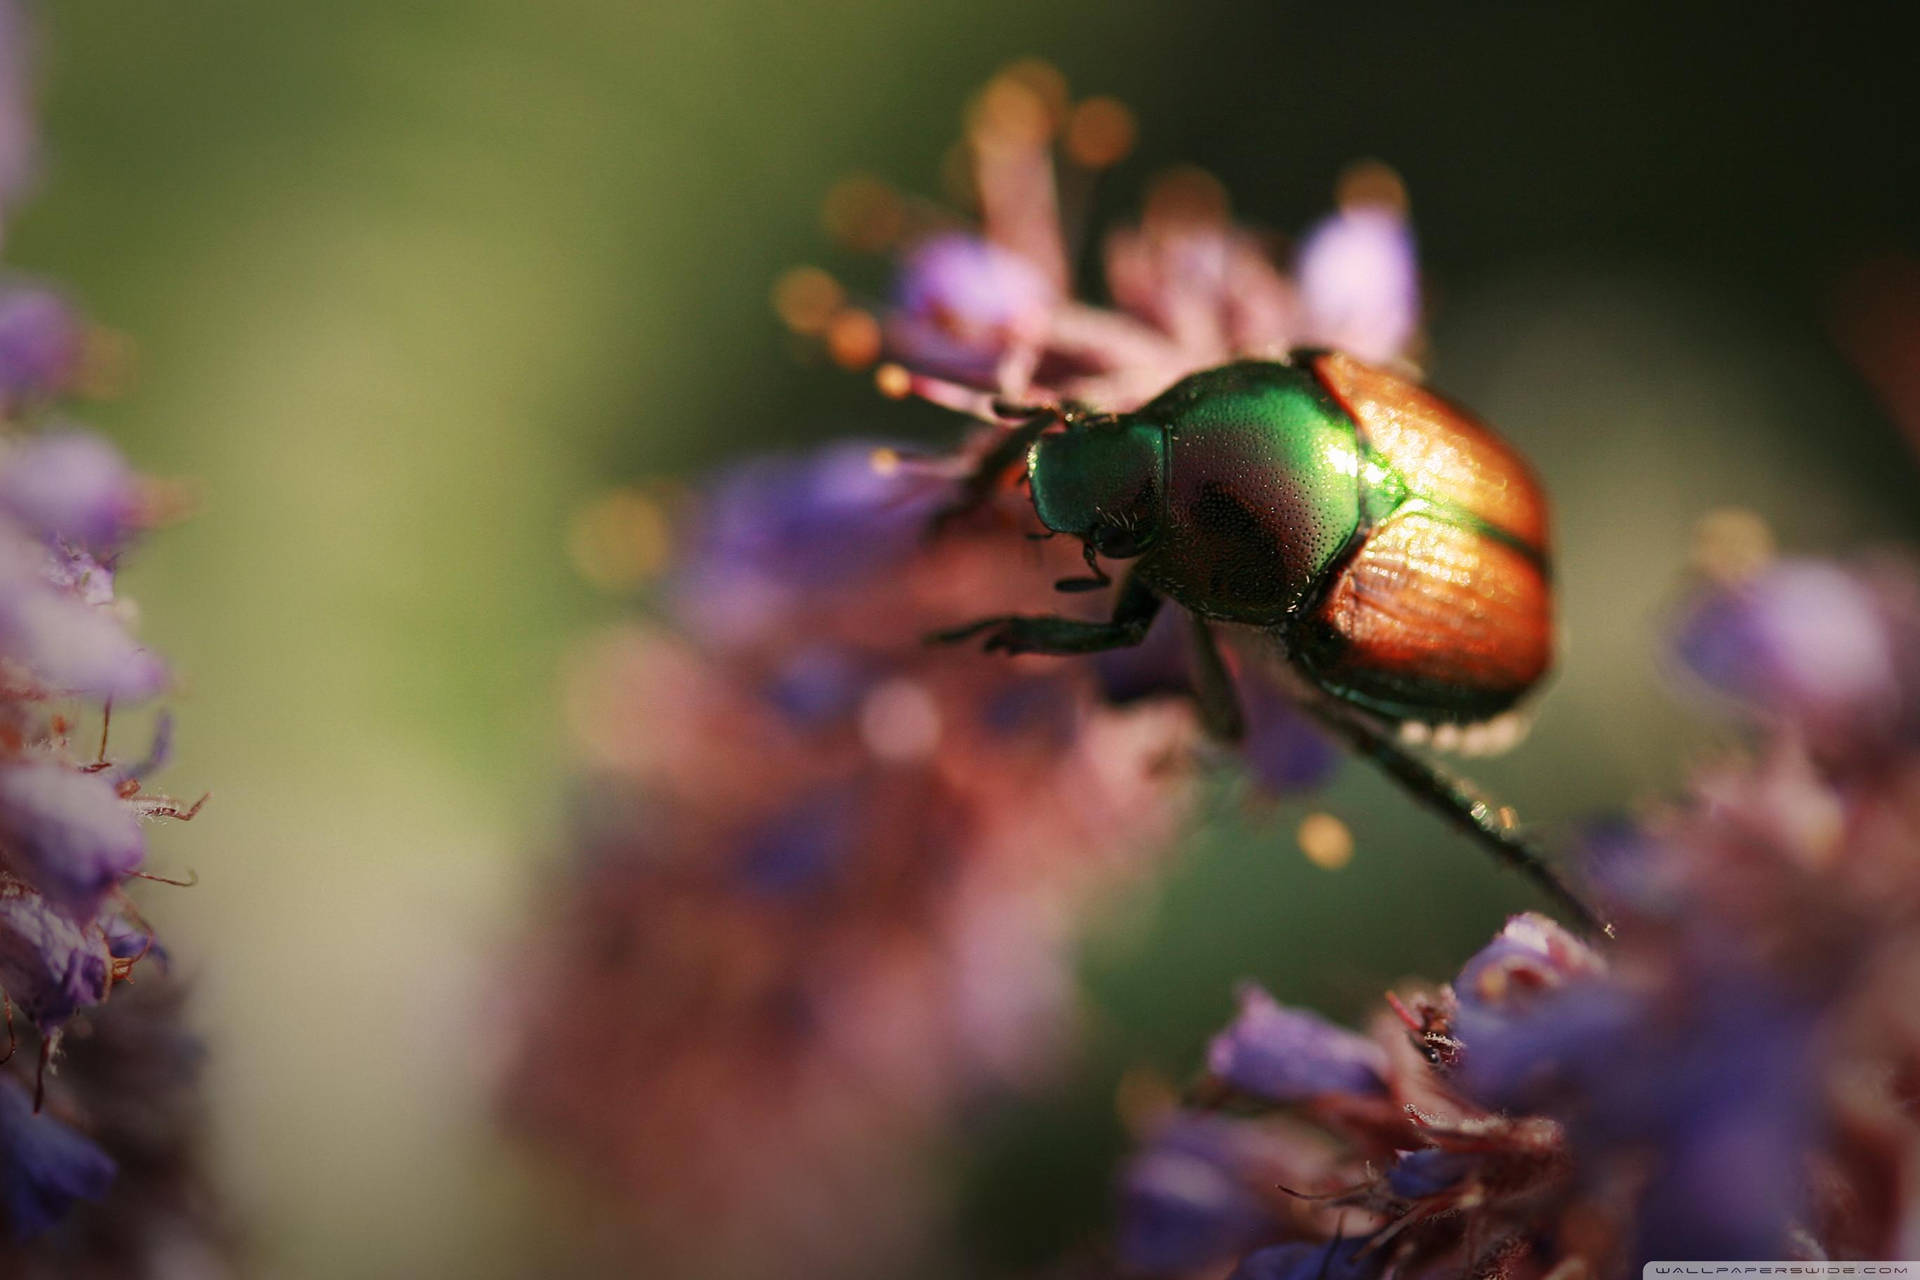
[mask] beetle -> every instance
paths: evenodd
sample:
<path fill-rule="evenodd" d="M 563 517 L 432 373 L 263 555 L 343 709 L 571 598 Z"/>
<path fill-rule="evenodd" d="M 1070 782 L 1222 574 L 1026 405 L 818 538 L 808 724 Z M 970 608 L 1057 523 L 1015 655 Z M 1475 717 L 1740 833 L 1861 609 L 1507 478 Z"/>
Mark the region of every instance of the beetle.
<path fill-rule="evenodd" d="M 1132 562 L 1108 621 L 1045 615 L 998 615 L 938 634 L 943 643 L 982 638 L 987 649 L 1015 653 L 1082 654 L 1139 644 L 1166 600 L 1188 613 L 1195 642 L 1195 693 L 1208 731 L 1229 741 L 1244 733 L 1244 719 L 1214 635 L 1215 626 L 1237 629 L 1283 667 L 1313 713 L 1412 791 L 1540 885 L 1591 930 L 1605 926 L 1479 794 L 1401 745 L 1439 731 L 1442 740 L 1511 711 L 1539 686 L 1551 667 L 1554 637 L 1546 497 L 1527 462 L 1474 415 L 1419 384 L 1339 352 L 1304 348 L 1281 360 L 1242 360 L 1191 374 L 1136 411 L 1108 415 L 1073 405 L 1004 410 L 1016 422 L 970 476 L 963 505 L 979 504 L 1023 458 L 1033 506 L 1046 529 L 1080 539 L 1090 574 L 1056 584 L 1068 592 L 1107 586 L 1101 559 Z"/>

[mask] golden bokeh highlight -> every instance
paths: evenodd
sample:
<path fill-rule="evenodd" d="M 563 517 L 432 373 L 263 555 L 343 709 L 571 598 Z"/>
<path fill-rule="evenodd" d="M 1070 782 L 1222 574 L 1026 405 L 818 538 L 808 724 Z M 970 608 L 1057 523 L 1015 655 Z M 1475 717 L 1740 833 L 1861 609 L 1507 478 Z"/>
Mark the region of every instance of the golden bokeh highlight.
<path fill-rule="evenodd" d="M 974 99 L 967 113 L 966 134 L 978 146 L 1026 149 L 1048 144 L 1066 113 L 1065 78 L 1044 63 L 1018 63 L 994 78 Z"/>
<path fill-rule="evenodd" d="M 772 305 L 782 323 L 795 334 L 810 337 L 822 336 L 846 301 L 845 291 L 835 278 L 819 267 L 801 265 L 788 269 L 777 279 L 772 291 Z"/>
<path fill-rule="evenodd" d="M 869 312 L 856 308 L 846 308 L 837 313 L 828 326 L 825 335 L 828 354 L 835 363 L 848 370 L 861 370 L 872 366 L 882 354 L 884 339 L 880 322 Z"/>
<path fill-rule="evenodd" d="M 658 575 L 667 565 L 672 546 L 670 517 L 661 501 L 634 488 L 620 488 L 597 497 L 576 511 L 568 524 L 567 547 L 570 561 L 583 580 L 605 592 L 621 592 L 635 589 Z"/>
<path fill-rule="evenodd" d="M 1344 822 L 1330 813 L 1314 812 L 1303 818 L 1296 832 L 1296 840 L 1307 859 L 1316 866 L 1329 871 L 1342 869 L 1351 861 L 1356 846 L 1351 831 Z"/>
<path fill-rule="evenodd" d="M 880 366 L 875 372 L 875 384 L 880 394 L 890 399 L 904 399 L 912 393 L 912 376 L 906 368 L 896 363 L 888 363 Z"/>
<path fill-rule="evenodd" d="M 1071 161 L 1086 168 L 1101 169 L 1117 164 L 1130 153 L 1137 139 L 1137 124 L 1132 111 L 1123 103 L 1112 97 L 1099 96 L 1084 100 L 1073 108 L 1067 120 L 1063 141 L 1064 150 Z"/>
<path fill-rule="evenodd" d="M 1746 508 L 1728 507 L 1710 511 L 1700 518 L 1694 527 L 1688 559 L 1694 570 L 1712 581 L 1731 584 L 1749 580 L 1770 563 L 1775 553 L 1775 541 L 1769 525 L 1760 515 Z"/>
<path fill-rule="evenodd" d="M 1335 182 L 1335 202 L 1343 209 L 1366 208 L 1384 208 L 1405 215 L 1409 208 L 1409 199 L 1404 181 L 1398 172 L 1383 162 L 1372 159 L 1362 159 L 1344 167 Z"/>

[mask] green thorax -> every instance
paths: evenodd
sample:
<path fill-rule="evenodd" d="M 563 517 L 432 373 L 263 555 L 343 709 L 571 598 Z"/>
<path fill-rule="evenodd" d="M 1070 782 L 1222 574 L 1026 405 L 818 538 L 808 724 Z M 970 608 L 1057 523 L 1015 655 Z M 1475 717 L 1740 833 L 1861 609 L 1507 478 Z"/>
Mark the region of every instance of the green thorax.
<path fill-rule="evenodd" d="M 1259 625 L 1278 625 L 1303 605 L 1367 525 L 1397 503 L 1405 488 L 1375 460 L 1365 457 L 1351 418 L 1305 367 L 1248 360 L 1192 375 L 1122 421 L 1159 424 L 1167 431 L 1167 468 L 1162 535 L 1138 563 L 1146 581 L 1199 615 Z"/>

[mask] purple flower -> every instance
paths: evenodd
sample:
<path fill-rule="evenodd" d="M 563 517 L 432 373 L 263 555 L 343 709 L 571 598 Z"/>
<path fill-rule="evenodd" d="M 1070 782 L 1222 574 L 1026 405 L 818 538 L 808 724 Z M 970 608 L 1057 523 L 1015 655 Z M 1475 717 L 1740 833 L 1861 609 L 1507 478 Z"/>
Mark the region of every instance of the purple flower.
<path fill-rule="evenodd" d="M 1210 1043 L 1207 1066 L 1213 1075 L 1237 1090 L 1276 1103 L 1304 1101 L 1321 1095 L 1346 1093 L 1385 1094 L 1386 1055 L 1375 1042 L 1305 1011 L 1281 1006 L 1262 989 L 1248 985 L 1240 991 L 1241 1010 L 1233 1023 Z"/>
<path fill-rule="evenodd" d="M 1360 205 L 1339 211 L 1310 230 L 1300 249 L 1296 266 L 1305 312 L 1305 337 L 1310 343 L 1335 348 L 1375 363 L 1398 357 L 1416 332 L 1420 316 L 1419 276 L 1412 231 L 1398 210 L 1380 205 Z"/>
<path fill-rule="evenodd" d="M 1256 780 L 1270 793 L 1282 795 L 1314 789 L 1331 780 L 1345 757 L 1340 747 L 1298 705 L 1254 667 L 1244 673 L 1238 683 L 1247 720 L 1247 736 L 1240 749 Z"/>
<path fill-rule="evenodd" d="M 60 541 L 97 552 L 109 552 L 120 545 L 140 526 L 144 504 L 140 482 L 117 449 L 99 436 L 79 431 L 66 431 L 20 439 L 0 454 L 0 510 L 48 542 Z"/>
<path fill-rule="evenodd" d="M 69 390 L 78 374 L 85 345 L 85 329 L 82 320 L 66 299 L 53 290 L 35 286 L 0 285 L 0 413 L 18 405 L 40 403 Z"/>
<path fill-rule="evenodd" d="M 1120 1187 L 1118 1254 L 1130 1269 L 1152 1273 L 1182 1272 L 1228 1259 L 1270 1233 L 1277 1223 L 1273 1211 L 1247 1184 L 1244 1148 L 1247 1135 L 1231 1122 L 1200 1115 L 1175 1117 L 1126 1168 Z"/>
<path fill-rule="evenodd" d="M 0 564 L 0 656 L 21 665 L 46 694 L 137 702 L 159 694 L 168 684 L 167 668 L 157 655 L 132 640 L 115 614 L 34 582 L 7 581 L 5 565 Z"/>
<path fill-rule="evenodd" d="M 863 442 L 845 442 L 806 456 L 762 458 L 738 466 L 715 482 L 674 585 L 675 603 L 698 629 L 720 637 L 732 632 L 752 632 L 807 590 L 854 579 L 912 554 L 930 517 L 953 496 L 949 481 L 900 461 L 893 450 Z"/>
<path fill-rule="evenodd" d="M 0 886 L 0 988 L 38 1029 L 45 1032 L 65 1022 L 81 1008 L 104 999 L 110 982 L 112 956 L 105 940 L 93 928 L 79 924 L 51 908 L 43 898 L 16 885 Z"/>
<path fill-rule="evenodd" d="M 771 895 L 797 894 L 829 885 L 855 843 L 854 825 L 860 816 L 860 796 L 854 788 L 831 787 L 806 796 L 755 828 L 746 838 L 739 854 L 739 871 L 752 888 Z"/>
<path fill-rule="evenodd" d="M 1471 1173 L 1476 1163 L 1473 1157 L 1464 1153 L 1434 1148 L 1427 1148 L 1403 1153 L 1388 1172 L 1387 1185 L 1394 1195 L 1407 1199 L 1424 1199 L 1443 1194 L 1456 1186 Z"/>
<path fill-rule="evenodd" d="M 1595 977 L 1605 972 L 1605 963 L 1594 949 L 1547 917 L 1531 912 L 1512 917 L 1499 935 L 1466 962 L 1452 986 L 1461 1007 L 1495 1013 L 1523 1010 L 1536 996 L 1579 979 Z"/>
<path fill-rule="evenodd" d="M 990 379 L 998 362 L 1011 350 L 1036 343 L 1043 337 L 1059 297 L 1051 278 L 1027 258 L 980 236 L 955 232 L 936 236 L 912 248 L 901 265 L 897 290 L 898 304 L 887 320 L 888 343 L 899 357 L 919 367 L 969 381 Z"/>
<path fill-rule="evenodd" d="M 0 1076 L 0 1201 L 4 1202 L 9 1233 L 21 1239 L 39 1235 L 59 1221 L 76 1199 L 98 1200 L 106 1194 L 117 1172 L 115 1162 L 100 1148 L 50 1115 L 35 1114 L 27 1091 L 9 1076 Z"/>
<path fill-rule="evenodd" d="M 1367 1280 L 1380 1274 L 1389 1254 L 1385 1250 L 1371 1249 L 1366 1238 L 1346 1239 L 1337 1238 L 1322 1245 L 1299 1242 L 1271 1246 L 1247 1255 L 1228 1280 Z"/>
<path fill-rule="evenodd" d="M 7 868 L 79 920 L 96 913 L 107 894 L 142 863 L 145 841 L 135 811 L 119 797 L 113 785 L 103 777 L 51 763 L 0 764 L 0 840 Z"/>
<path fill-rule="evenodd" d="M 1675 648 L 1684 666 L 1709 687 L 1766 714 L 1800 717 L 1819 729 L 1857 725 L 1886 727 L 1897 717 L 1903 699 L 1893 640 L 1869 583 L 1837 566 L 1814 561 L 1786 560 L 1741 583 L 1717 586 L 1698 595 L 1683 613 L 1676 628 Z"/>

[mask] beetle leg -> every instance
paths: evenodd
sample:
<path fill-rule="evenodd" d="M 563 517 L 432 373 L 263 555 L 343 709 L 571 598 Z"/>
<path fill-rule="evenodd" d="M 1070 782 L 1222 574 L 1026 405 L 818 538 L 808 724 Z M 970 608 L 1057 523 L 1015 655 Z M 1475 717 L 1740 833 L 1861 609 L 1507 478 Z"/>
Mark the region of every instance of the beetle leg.
<path fill-rule="evenodd" d="M 1478 841 L 1492 855 L 1533 882 L 1569 914 L 1585 932 L 1611 937 L 1614 929 L 1560 878 L 1536 843 L 1502 823 L 1494 806 L 1471 785 L 1402 748 L 1393 735 L 1359 716 L 1316 698 L 1308 704 L 1318 718 L 1407 789 L 1409 793 Z"/>
<path fill-rule="evenodd" d="M 1193 664 L 1194 697 L 1204 730 L 1211 738 L 1229 744 L 1236 744 L 1245 738 L 1247 726 L 1237 689 L 1220 653 L 1217 640 L 1207 622 L 1189 613 L 1188 618 L 1193 638 Z"/>
<path fill-rule="evenodd" d="M 959 496 L 934 514 L 928 525 L 928 537 L 938 536 L 949 523 L 978 509 L 988 501 L 1009 471 L 1022 464 L 1033 442 L 1060 419 L 1060 411 L 1052 406 L 1019 409 L 1020 422 L 1005 430 L 1001 436 L 978 460 L 961 482 Z"/>
<path fill-rule="evenodd" d="M 992 617 L 928 636 L 930 643 L 954 644 L 982 635 L 986 651 L 1075 655 L 1140 645 L 1162 604 L 1161 597 L 1134 575 L 1130 575 L 1123 586 L 1110 621 L 1096 622 L 1051 615 L 1005 615 Z"/>

